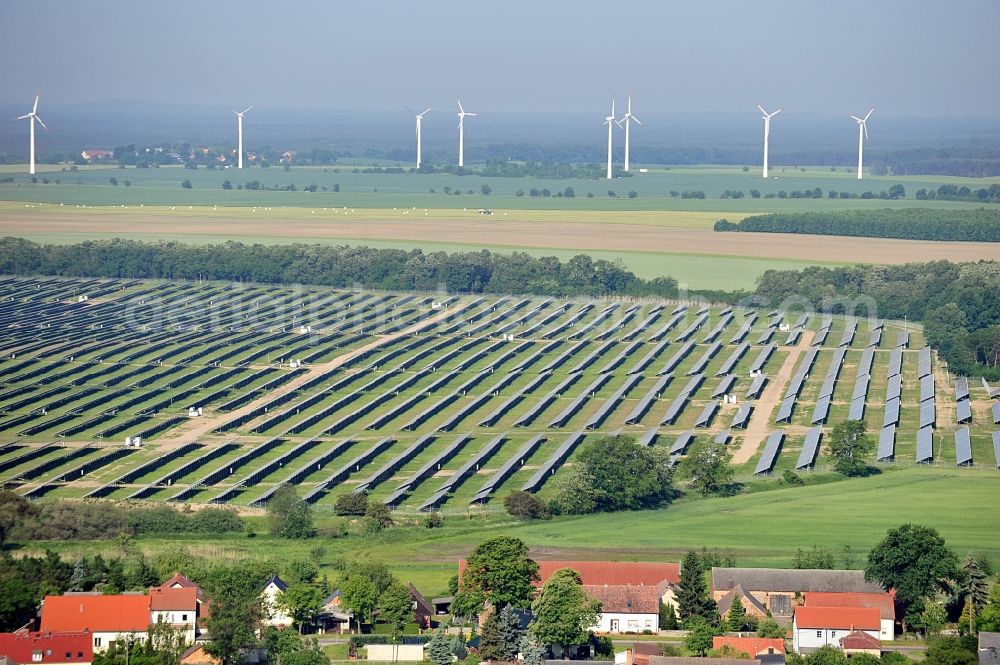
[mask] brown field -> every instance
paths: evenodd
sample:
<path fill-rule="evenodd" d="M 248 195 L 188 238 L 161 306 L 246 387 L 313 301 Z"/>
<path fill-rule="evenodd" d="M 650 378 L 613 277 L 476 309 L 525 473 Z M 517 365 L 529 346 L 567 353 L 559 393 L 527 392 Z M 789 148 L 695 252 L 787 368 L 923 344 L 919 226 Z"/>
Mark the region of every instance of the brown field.
<path fill-rule="evenodd" d="M 630 222 L 631 213 L 618 213 L 614 219 L 553 220 L 547 211 L 518 211 L 516 218 L 445 215 L 401 217 L 395 210 L 378 214 L 370 210 L 352 220 L 350 215 L 323 213 L 304 216 L 303 209 L 270 211 L 258 219 L 237 219 L 217 214 L 208 209 L 203 213 L 185 211 L 181 214 L 116 210 L 101 215 L 99 210 L 89 209 L 86 214 L 66 214 L 62 211 L 0 211 L 0 234 L 30 237 L 40 235 L 65 237 L 102 235 L 141 238 L 167 234 L 195 239 L 200 236 L 240 238 L 313 241 L 374 240 L 473 244 L 487 247 L 598 250 L 673 253 L 851 263 L 899 263 L 945 259 L 963 261 L 983 259 L 1000 260 L 1000 243 L 946 242 L 777 234 L 715 233 L 698 219 L 698 228 L 679 226 L 674 218 L 659 225 L 651 214 Z"/>

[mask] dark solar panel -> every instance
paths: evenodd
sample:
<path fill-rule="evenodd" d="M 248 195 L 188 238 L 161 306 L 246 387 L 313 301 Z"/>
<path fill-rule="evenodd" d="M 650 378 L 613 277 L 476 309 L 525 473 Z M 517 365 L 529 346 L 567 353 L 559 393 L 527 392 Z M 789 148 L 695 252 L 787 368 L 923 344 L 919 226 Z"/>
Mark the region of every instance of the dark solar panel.
<path fill-rule="evenodd" d="M 894 424 L 884 428 L 880 431 L 876 459 L 878 461 L 887 461 L 894 458 L 895 439 L 896 427 Z"/>

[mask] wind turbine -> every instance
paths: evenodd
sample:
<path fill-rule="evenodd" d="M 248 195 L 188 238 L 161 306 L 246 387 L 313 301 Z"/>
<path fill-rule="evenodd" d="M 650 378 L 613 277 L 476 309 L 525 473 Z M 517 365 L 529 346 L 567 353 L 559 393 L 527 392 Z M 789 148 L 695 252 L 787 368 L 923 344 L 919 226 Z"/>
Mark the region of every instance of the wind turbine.
<path fill-rule="evenodd" d="M 35 164 L 35 122 L 38 122 L 41 126 L 47 130 L 47 127 L 37 113 L 39 101 L 39 95 L 36 94 L 33 109 L 30 113 L 17 117 L 16 120 L 29 119 L 30 131 L 30 147 L 29 170 L 29 175 L 35 175 L 36 171 Z"/>
<path fill-rule="evenodd" d="M 620 124 L 615 118 L 615 101 L 613 98 L 612 101 L 611 114 L 605 118 L 605 123 L 608 127 L 608 146 L 607 169 L 607 179 L 612 179 L 612 150 L 613 146 L 612 139 L 613 124 Z"/>
<path fill-rule="evenodd" d="M 459 131 L 459 167 L 464 167 L 464 118 L 468 116 L 472 117 L 478 115 L 474 113 L 465 112 L 459 99 L 458 101 L 459 113 L 458 112 L 459 123 L 458 127 Z"/>
<path fill-rule="evenodd" d="M 859 126 L 859 137 L 858 160 L 857 178 L 862 180 L 863 156 L 863 150 L 864 140 L 868 138 L 866 122 L 874 110 L 873 108 L 862 118 L 853 115 L 849 116 L 856 120 Z"/>
<path fill-rule="evenodd" d="M 768 151 L 769 141 L 770 121 L 773 116 L 776 115 L 782 111 L 780 108 L 775 112 L 768 114 L 761 105 L 758 104 L 757 107 L 763 115 L 764 125 L 764 142 L 763 165 L 763 170 L 762 174 L 764 179 L 768 178 Z"/>
<path fill-rule="evenodd" d="M 429 107 L 423 112 L 417 115 L 411 108 L 403 106 L 411 113 L 413 113 L 416 119 L 416 168 L 419 169 L 421 165 L 422 159 L 421 129 L 423 116 L 432 109 Z"/>
<path fill-rule="evenodd" d="M 238 118 L 238 168 L 243 169 L 243 157 L 244 153 L 243 146 L 243 115 L 252 109 L 253 104 L 242 111 L 234 111 Z"/>
<path fill-rule="evenodd" d="M 634 120 L 637 124 L 642 125 L 641 121 L 631 114 L 631 99 L 629 95 L 627 105 L 627 111 L 622 120 L 624 122 L 625 140 L 624 169 L 627 173 L 629 171 L 630 131 L 630 122 Z"/>

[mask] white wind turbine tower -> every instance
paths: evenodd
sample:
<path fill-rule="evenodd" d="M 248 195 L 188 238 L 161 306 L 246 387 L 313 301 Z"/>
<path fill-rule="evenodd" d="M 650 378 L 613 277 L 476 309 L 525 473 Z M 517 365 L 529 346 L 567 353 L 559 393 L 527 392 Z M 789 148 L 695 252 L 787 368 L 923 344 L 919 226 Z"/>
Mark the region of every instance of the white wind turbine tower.
<path fill-rule="evenodd" d="M 244 153 L 243 146 L 243 115 L 252 109 L 253 104 L 242 111 L 234 111 L 238 118 L 238 168 L 243 169 L 243 157 Z"/>
<path fill-rule="evenodd" d="M 615 117 L 615 101 L 613 98 L 612 101 L 611 114 L 605 118 L 605 123 L 608 127 L 608 146 L 607 169 L 607 179 L 611 180 L 613 176 L 612 169 L 612 151 L 613 145 L 612 138 L 613 124 L 619 124 Z"/>
<path fill-rule="evenodd" d="M 630 122 L 634 120 L 637 124 L 642 125 L 641 121 L 633 115 L 631 113 L 631 99 L 629 95 L 627 105 L 627 111 L 622 120 L 624 124 L 625 138 L 624 167 L 624 171 L 628 172 L 630 167 L 630 163 L 629 159 L 630 155 Z"/>
<path fill-rule="evenodd" d="M 464 118 L 467 116 L 473 117 L 477 115 L 476 113 L 465 112 L 459 99 L 457 100 L 460 111 L 458 112 L 459 123 L 458 127 L 459 131 L 459 167 L 464 167 Z"/>
<path fill-rule="evenodd" d="M 35 122 L 38 122 L 43 128 L 48 129 L 37 113 L 39 101 L 39 95 L 36 95 L 34 103 L 33 109 L 30 113 L 17 117 L 18 120 L 25 119 L 29 119 L 30 131 L 30 147 L 29 170 L 29 175 L 35 175 L 36 171 L 35 164 Z"/>
<path fill-rule="evenodd" d="M 757 107 L 763 115 L 764 125 L 764 136 L 763 169 L 762 175 L 764 179 L 768 178 L 768 157 L 769 141 L 770 121 L 773 116 L 776 115 L 782 111 L 780 108 L 775 112 L 768 114 L 761 105 L 758 104 Z"/>
<path fill-rule="evenodd" d="M 856 120 L 859 126 L 859 137 L 858 160 L 857 178 L 862 180 L 863 156 L 863 150 L 864 140 L 868 138 L 866 122 L 874 110 L 873 108 L 862 118 L 853 115 L 849 116 Z"/>
<path fill-rule="evenodd" d="M 416 119 L 416 168 L 419 169 L 422 161 L 422 136 L 421 132 L 423 116 L 431 110 L 430 106 L 420 114 L 416 114 L 411 108 L 403 106 L 411 113 L 413 113 Z"/>

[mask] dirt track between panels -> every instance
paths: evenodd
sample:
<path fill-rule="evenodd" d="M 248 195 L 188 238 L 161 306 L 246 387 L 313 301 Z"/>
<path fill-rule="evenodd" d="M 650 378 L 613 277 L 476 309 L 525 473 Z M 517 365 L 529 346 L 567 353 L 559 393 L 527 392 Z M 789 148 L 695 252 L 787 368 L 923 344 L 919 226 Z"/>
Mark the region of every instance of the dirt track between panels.
<path fill-rule="evenodd" d="M 718 255 L 854 263 L 899 263 L 945 259 L 962 262 L 983 259 L 1000 260 L 1000 243 L 944 242 L 784 234 L 717 233 L 709 229 L 668 227 L 649 224 L 543 221 L 474 218 L 466 220 L 424 218 L 351 220 L 331 215 L 320 218 L 284 217 L 276 210 L 263 219 L 232 220 L 214 218 L 209 212 L 202 216 L 173 216 L 166 214 L 71 215 L 44 213 L 0 213 L 0 234 L 30 237 L 34 234 L 63 235 L 70 242 L 78 234 L 130 237 L 137 239 L 164 236 L 251 238 L 258 243 L 269 237 L 286 241 L 298 238 L 309 241 L 364 240 L 457 243 L 494 247 L 570 249 Z"/>

